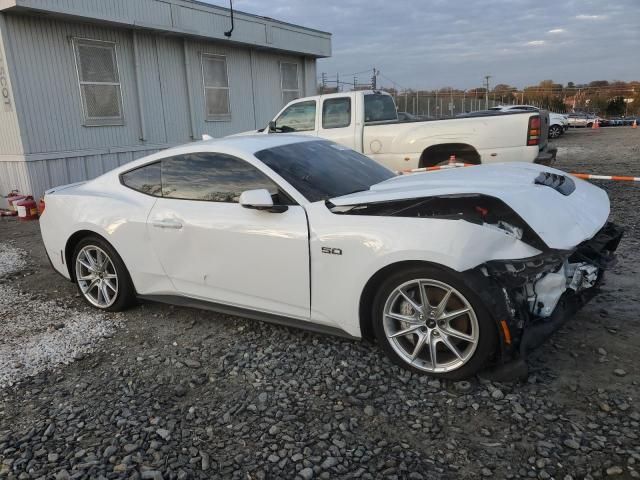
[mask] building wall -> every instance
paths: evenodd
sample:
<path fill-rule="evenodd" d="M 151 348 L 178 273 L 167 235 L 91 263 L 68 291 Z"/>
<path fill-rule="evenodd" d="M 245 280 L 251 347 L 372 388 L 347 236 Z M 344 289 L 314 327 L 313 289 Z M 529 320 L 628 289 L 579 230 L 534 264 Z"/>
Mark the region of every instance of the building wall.
<path fill-rule="evenodd" d="M 234 46 L 229 44 L 127 29 L 7 13 L 3 24 L 12 46 L 12 70 L 16 108 L 13 113 L 13 132 L 2 129 L 0 136 L 5 134 L 21 147 L 12 147 L 18 157 L 11 159 L 0 150 L 0 195 L 13 188 L 39 196 L 46 189 L 60 184 L 89 179 L 133 159 L 169 146 L 201 138 L 204 133 L 217 137 L 263 127 L 282 106 L 280 62 L 297 62 L 302 96 L 315 92 L 315 59 Z M 125 123 L 121 126 L 85 127 L 72 42 L 73 37 L 116 42 Z M 230 90 L 231 116 L 230 121 L 206 121 L 201 58 L 202 53 L 226 55 Z"/>
<path fill-rule="evenodd" d="M 7 155 L 21 155 L 23 152 L 19 128 L 13 91 L 12 71 L 10 71 L 10 66 L 11 52 L 8 31 L 4 15 L 0 12 L 0 156 Z"/>

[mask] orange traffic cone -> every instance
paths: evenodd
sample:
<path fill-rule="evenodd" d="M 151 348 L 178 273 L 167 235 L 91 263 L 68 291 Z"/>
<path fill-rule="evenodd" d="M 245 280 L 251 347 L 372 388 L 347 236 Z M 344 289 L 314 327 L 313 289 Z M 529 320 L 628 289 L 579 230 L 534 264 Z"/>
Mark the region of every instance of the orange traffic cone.
<path fill-rule="evenodd" d="M 632 125 L 632 127 L 633 129 L 637 129 L 638 128 L 637 124 L 637 120 L 635 118 Z"/>
<path fill-rule="evenodd" d="M 455 164 L 456 162 L 456 158 L 455 154 L 451 154 L 449 160 L 449 164 Z"/>
<path fill-rule="evenodd" d="M 599 121 L 596 119 L 592 125 L 592 129 L 596 129 L 600 128 L 599 125 Z"/>

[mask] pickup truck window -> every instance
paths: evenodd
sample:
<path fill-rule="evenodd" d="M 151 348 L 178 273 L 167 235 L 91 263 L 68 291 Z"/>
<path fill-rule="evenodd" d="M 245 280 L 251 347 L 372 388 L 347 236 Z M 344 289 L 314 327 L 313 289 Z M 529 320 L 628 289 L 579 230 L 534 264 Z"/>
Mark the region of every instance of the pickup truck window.
<path fill-rule="evenodd" d="M 343 97 L 324 100 L 322 112 L 323 116 L 322 121 L 322 129 L 343 128 L 348 127 L 351 122 L 351 99 L 348 97 Z"/>
<path fill-rule="evenodd" d="M 365 122 L 377 122 L 397 120 L 397 111 L 392 97 L 388 95 L 375 94 L 364 95 L 365 118 Z"/>
<path fill-rule="evenodd" d="M 289 183 L 309 201 L 314 202 L 369 189 L 373 185 L 396 176 L 393 172 L 367 157 L 346 147 L 327 141 L 306 141 L 267 149 L 257 152 L 255 156 Z"/>
<path fill-rule="evenodd" d="M 295 103 L 286 108 L 277 119 L 275 130 L 282 133 L 308 131 L 315 130 L 316 102 L 312 100 Z"/>

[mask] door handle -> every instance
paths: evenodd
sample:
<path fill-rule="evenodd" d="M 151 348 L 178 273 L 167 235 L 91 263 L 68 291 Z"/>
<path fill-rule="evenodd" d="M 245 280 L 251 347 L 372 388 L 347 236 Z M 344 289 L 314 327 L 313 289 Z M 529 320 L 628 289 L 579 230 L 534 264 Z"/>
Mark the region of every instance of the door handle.
<path fill-rule="evenodd" d="M 182 229 L 184 225 L 180 222 L 175 220 L 158 220 L 152 222 L 152 226 L 157 227 L 155 228 L 174 229 Z"/>

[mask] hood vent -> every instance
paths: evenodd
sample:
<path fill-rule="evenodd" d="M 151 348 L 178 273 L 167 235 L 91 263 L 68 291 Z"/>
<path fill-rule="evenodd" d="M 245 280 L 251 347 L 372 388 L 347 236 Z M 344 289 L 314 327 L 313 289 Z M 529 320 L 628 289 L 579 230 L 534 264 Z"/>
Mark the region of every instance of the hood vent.
<path fill-rule="evenodd" d="M 552 188 L 565 196 L 569 196 L 576 188 L 573 180 L 567 176 L 546 172 L 541 172 L 535 180 L 534 183 Z"/>

